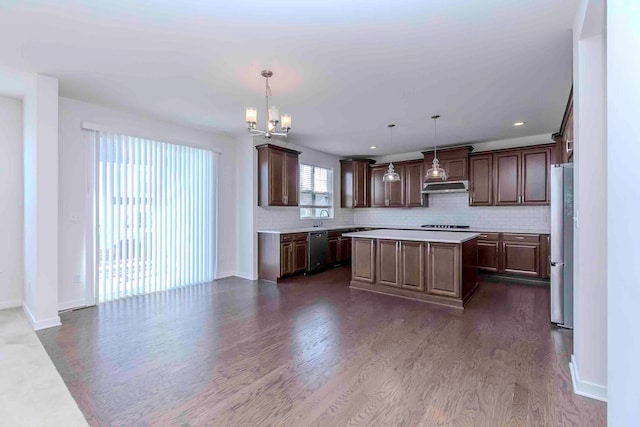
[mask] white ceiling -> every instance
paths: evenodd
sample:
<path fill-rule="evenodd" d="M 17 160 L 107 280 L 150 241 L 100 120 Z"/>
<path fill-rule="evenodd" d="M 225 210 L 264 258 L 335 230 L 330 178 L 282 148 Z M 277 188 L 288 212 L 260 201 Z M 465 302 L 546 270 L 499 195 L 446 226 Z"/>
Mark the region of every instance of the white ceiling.
<path fill-rule="evenodd" d="M 293 116 L 292 142 L 339 155 L 379 155 L 425 149 L 434 145 L 433 126 L 428 116 L 439 112 L 438 142 L 445 145 L 520 137 L 557 131 L 571 85 L 572 61 L 571 28 L 578 0 L 411 0 L 407 1 L 339 0 L 204 1 L 190 0 L 66 0 L 3 0 L 0 4 L 0 65 L 59 77 L 61 95 L 233 135 L 244 135 L 244 107 L 259 107 L 259 120 L 264 111 L 264 81 L 259 73 L 262 68 L 272 68 L 273 103 Z M 389 146 L 388 123 L 396 123 L 393 148 Z M 513 121 L 527 121 L 525 126 L 513 127 Z M 375 152 L 367 148 L 377 144 Z"/>

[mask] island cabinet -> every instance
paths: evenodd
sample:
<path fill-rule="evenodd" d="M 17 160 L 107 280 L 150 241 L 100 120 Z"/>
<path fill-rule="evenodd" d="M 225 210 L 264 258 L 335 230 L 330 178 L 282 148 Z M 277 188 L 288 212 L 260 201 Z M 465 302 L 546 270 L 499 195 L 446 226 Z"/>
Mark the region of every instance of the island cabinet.
<path fill-rule="evenodd" d="M 300 152 L 269 144 L 255 146 L 258 151 L 258 206 L 298 206 L 299 172 L 298 159 Z"/>
<path fill-rule="evenodd" d="M 431 232 L 408 230 L 377 230 L 345 234 L 346 237 L 352 237 L 352 288 L 397 296 L 461 308 L 478 286 L 478 258 L 477 233 Z"/>
<path fill-rule="evenodd" d="M 285 234 L 271 233 L 258 233 L 258 276 L 260 279 L 277 282 L 281 279 L 294 274 L 306 271 L 308 259 L 308 233 L 289 233 Z"/>
<path fill-rule="evenodd" d="M 442 168 L 447 172 L 447 181 L 469 180 L 468 175 L 469 153 L 473 148 L 469 146 L 467 147 L 463 147 L 448 149 L 438 150 L 436 155 Z M 423 154 L 424 167 L 427 169 L 431 167 L 434 157 L 434 151 L 424 151 Z"/>
<path fill-rule="evenodd" d="M 340 161 L 341 163 L 341 208 L 364 208 L 370 206 L 370 196 L 369 165 L 374 161 L 366 159 L 344 159 Z"/>

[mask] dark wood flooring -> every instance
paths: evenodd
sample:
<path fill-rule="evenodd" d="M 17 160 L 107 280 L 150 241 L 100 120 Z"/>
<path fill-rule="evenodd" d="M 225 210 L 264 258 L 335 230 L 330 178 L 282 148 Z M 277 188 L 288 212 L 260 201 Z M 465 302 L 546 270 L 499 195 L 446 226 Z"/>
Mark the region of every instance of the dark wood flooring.
<path fill-rule="evenodd" d="M 388 296 L 349 289 L 350 268 L 344 267 L 308 277 L 300 277 L 279 285 L 227 277 L 214 283 L 117 301 L 61 315 L 63 325 L 37 333 L 90 425 L 263 426 L 270 425 L 313 426 L 605 426 L 606 404 L 574 395 L 568 368 L 572 333 L 555 329 L 549 322 L 549 290 L 545 287 L 484 281 L 464 311 Z"/>

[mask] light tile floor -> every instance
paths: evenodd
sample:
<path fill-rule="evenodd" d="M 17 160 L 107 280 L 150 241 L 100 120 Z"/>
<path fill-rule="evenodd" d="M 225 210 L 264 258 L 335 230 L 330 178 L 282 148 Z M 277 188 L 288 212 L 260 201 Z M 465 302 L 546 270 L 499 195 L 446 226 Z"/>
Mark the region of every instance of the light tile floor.
<path fill-rule="evenodd" d="M 24 426 L 28 427 L 47 426 L 87 426 L 86 421 L 41 343 L 28 323 L 21 308 L 0 310 L 0 424 L 8 426 Z"/>

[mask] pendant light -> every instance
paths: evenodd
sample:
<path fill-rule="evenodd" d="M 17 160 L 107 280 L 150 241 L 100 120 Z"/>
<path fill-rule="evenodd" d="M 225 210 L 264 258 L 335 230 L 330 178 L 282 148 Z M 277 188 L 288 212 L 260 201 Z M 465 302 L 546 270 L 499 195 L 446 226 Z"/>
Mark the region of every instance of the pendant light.
<path fill-rule="evenodd" d="M 427 170 L 426 175 L 427 180 L 439 179 L 443 181 L 447 180 L 446 171 L 441 167 L 437 158 L 437 119 L 440 118 L 440 115 L 435 115 L 430 117 L 434 120 L 434 157 L 431 168 Z"/>
<path fill-rule="evenodd" d="M 383 175 L 383 182 L 396 182 L 400 181 L 400 177 L 398 173 L 394 171 L 394 167 L 392 162 L 390 162 L 388 167 L 388 171 Z M 392 131 L 394 126 L 395 128 L 395 124 L 389 124 L 388 127 L 390 130 L 390 145 L 391 147 L 393 142 L 392 139 Z"/>
<path fill-rule="evenodd" d="M 291 116 L 287 114 L 280 115 L 280 111 L 278 107 L 269 105 L 269 96 L 272 95 L 269 83 L 269 78 L 273 77 L 273 72 L 269 70 L 264 70 L 260 73 L 265 79 L 265 130 L 257 129 L 257 109 L 253 107 L 246 108 L 246 120 L 247 128 L 251 136 L 262 136 L 265 138 L 270 138 L 273 136 L 279 136 L 286 137 L 291 129 Z M 281 126 L 280 131 L 277 129 L 277 125 Z"/>

